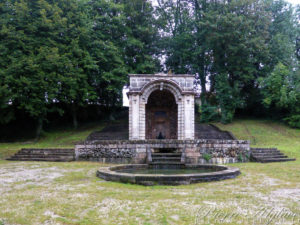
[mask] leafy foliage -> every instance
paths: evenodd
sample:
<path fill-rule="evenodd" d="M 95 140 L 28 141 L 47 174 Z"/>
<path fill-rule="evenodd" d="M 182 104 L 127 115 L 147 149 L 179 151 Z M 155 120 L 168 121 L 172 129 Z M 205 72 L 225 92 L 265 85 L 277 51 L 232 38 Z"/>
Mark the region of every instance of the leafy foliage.
<path fill-rule="evenodd" d="M 224 1 L 194 0 L 158 0 L 155 6 L 148 0 L 32 0 L 2 0 L 0 4 L 0 123 L 8 123 L 14 119 L 19 112 L 29 115 L 37 121 L 37 135 L 41 132 L 43 124 L 48 118 L 49 113 L 56 111 L 61 115 L 72 112 L 74 127 L 77 127 L 77 110 L 92 104 L 107 108 L 107 111 L 114 111 L 121 103 L 122 88 L 127 82 L 127 73 L 151 73 L 170 70 L 176 73 L 195 73 L 195 85 L 201 87 L 201 103 L 202 121 L 209 121 L 219 119 L 224 123 L 230 123 L 238 110 L 250 111 L 259 110 L 273 115 L 279 112 L 283 119 L 292 126 L 299 126 L 300 101 L 299 96 L 299 51 L 300 35 L 299 14 L 300 6 L 295 7 L 283 0 L 246 0 Z"/>
<path fill-rule="evenodd" d="M 38 122 L 37 131 L 37 137 L 42 129 L 43 122 L 47 120 L 48 112 L 58 111 L 62 115 L 64 111 L 62 105 L 67 105 L 73 116 L 74 127 L 77 128 L 77 108 L 93 104 L 104 105 L 110 108 L 121 104 L 122 87 L 126 84 L 128 72 L 152 73 L 160 66 L 156 57 L 157 49 L 154 44 L 158 33 L 154 24 L 153 9 L 150 3 L 142 0 L 129 1 L 108 1 L 102 0 L 88 1 L 66 0 L 5 0 L 0 3 L 0 41 L 0 95 L 1 122 L 7 123 L 14 118 L 14 109 L 21 110 L 33 117 Z"/>
<path fill-rule="evenodd" d="M 212 157 L 212 155 L 207 153 L 204 153 L 202 156 L 204 160 L 205 158 L 206 162 L 210 162 L 209 161 Z"/>
<path fill-rule="evenodd" d="M 200 121 L 202 122 L 206 122 L 217 121 L 219 119 L 219 115 L 218 108 L 215 106 L 210 105 L 207 103 L 205 103 L 201 105 L 200 109 L 201 109 L 200 113 L 201 113 Z"/>
<path fill-rule="evenodd" d="M 300 77 L 299 70 L 294 71 L 290 71 L 287 66 L 283 65 L 282 63 L 278 63 L 271 74 L 267 77 L 261 80 L 262 92 L 264 97 L 263 102 L 267 108 L 273 108 L 281 110 L 287 110 L 287 116 L 284 120 L 290 125 L 294 127 L 300 127 Z"/>

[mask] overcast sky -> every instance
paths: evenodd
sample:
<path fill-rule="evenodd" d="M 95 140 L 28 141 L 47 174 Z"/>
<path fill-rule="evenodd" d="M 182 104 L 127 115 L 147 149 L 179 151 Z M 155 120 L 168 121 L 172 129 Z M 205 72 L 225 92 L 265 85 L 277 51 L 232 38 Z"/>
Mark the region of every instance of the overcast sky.
<path fill-rule="evenodd" d="M 293 4 L 293 5 L 300 4 L 300 0 L 286 0 L 289 2 Z"/>

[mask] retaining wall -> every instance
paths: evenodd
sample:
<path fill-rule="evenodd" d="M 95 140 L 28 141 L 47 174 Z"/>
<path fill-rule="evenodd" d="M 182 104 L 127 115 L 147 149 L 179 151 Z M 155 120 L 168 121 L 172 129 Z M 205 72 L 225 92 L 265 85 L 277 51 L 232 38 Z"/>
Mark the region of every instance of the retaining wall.
<path fill-rule="evenodd" d="M 206 139 L 197 139 L 195 140 L 106 140 L 82 143 L 75 146 L 75 150 L 76 160 L 80 160 L 97 161 L 105 163 L 146 163 L 147 153 L 147 149 L 154 151 L 154 149 L 170 148 L 174 148 L 183 153 L 186 164 L 207 164 L 205 163 L 219 164 L 241 162 L 245 162 L 249 161 L 250 147 L 250 142 L 243 140 L 228 140 Z"/>

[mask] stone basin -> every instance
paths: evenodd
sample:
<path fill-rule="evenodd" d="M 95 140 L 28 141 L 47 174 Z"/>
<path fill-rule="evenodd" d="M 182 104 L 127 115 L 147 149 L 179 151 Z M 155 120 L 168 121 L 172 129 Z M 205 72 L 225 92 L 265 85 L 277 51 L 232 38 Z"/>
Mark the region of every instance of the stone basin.
<path fill-rule="evenodd" d="M 156 167 L 154 169 L 151 165 L 145 164 L 132 164 L 130 165 L 121 165 L 110 167 L 106 167 L 100 168 L 97 172 L 98 177 L 108 181 L 114 181 L 118 182 L 145 185 L 149 186 L 154 185 L 179 185 L 196 183 L 200 182 L 217 181 L 221 180 L 234 178 L 240 174 L 240 169 L 233 167 L 229 167 L 222 165 L 207 165 L 191 164 L 182 166 L 177 169 L 166 169 L 165 166 L 161 169 Z"/>

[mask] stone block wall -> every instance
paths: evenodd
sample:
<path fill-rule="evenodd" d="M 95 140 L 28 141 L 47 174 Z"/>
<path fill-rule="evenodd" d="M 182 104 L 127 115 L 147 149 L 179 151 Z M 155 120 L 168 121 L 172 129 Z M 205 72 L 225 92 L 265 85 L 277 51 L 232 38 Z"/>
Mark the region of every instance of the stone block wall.
<path fill-rule="evenodd" d="M 185 162 L 188 164 L 221 164 L 228 163 L 245 162 L 249 161 L 250 151 L 250 142 L 242 140 L 211 140 L 195 140 L 195 143 L 186 147 L 185 152 Z"/>
<path fill-rule="evenodd" d="M 250 142 L 242 140 L 220 140 L 212 139 L 208 140 L 202 139 L 196 140 L 126 140 L 120 141 L 116 140 L 104 141 L 99 141 L 91 143 L 87 143 L 77 144 L 75 147 L 76 160 L 80 160 L 97 161 L 105 163 L 146 163 L 147 153 L 147 149 L 154 151 L 154 149 L 171 148 L 183 153 L 185 159 L 185 163 L 190 164 L 204 164 L 208 163 L 217 164 L 241 162 L 241 161 L 245 162 L 249 160 Z"/>

